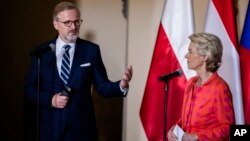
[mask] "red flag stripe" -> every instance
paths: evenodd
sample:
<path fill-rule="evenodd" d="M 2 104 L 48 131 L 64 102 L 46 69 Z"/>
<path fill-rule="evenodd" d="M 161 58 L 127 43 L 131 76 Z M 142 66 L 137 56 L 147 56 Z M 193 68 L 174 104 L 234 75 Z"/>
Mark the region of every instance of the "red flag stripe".
<path fill-rule="evenodd" d="M 226 3 L 225 0 L 213 0 L 214 6 L 215 4 L 216 9 L 218 12 L 223 23 L 230 38 L 232 43 L 234 44 L 234 48 L 235 46 L 237 51 L 239 49 L 237 49 L 239 45 L 238 40 L 236 26 L 235 12 L 234 1 L 230 0 L 228 0 Z M 227 12 L 224 11 L 228 11 L 230 12 L 230 16 L 229 17 Z"/>
<path fill-rule="evenodd" d="M 185 74 L 181 77 L 171 79 L 168 83 L 167 92 L 168 99 L 167 106 L 167 131 L 180 117 L 184 90 L 186 82 L 186 78 L 191 76 L 189 71 L 187 71 L 186 61 L 183 54 L 187 53 L 189 41 L 188 37 L 193 31 L 193 20 L 192 15 L 191 1 L 175 0 L 167 0 L 165 4 L 161 23 L 159 27 L 158 35 L 156 40 L 155 47 L 148 76 L 140 111 L 140 115 L 143 126 L 147 137 L 149 141 L 159 141 L 163 140 L 163 124 L 164 102 L 165 86 L 164 82 L 157 81 L 157 78 L 162 75 L 168 73 L 175 71 L 179 68 L 182 68 Z"/>

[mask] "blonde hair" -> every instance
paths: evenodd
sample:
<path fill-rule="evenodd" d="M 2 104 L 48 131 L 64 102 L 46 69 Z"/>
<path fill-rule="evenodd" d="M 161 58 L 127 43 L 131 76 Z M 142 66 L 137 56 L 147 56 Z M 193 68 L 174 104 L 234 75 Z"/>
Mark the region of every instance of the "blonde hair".
<path fill-rule="evenodd" d="M 212 72 L 216 72 L 220 66 L 221 64 L 222 55 L 223 49 L 222 43 L 220 39 L 215 35 L 208 33 L 196 33 L 191 35 L 190 34 L 189 39 L 193 42 L 195 43 L 199 46 L 196 46 L 199 55 L 203 55 L 207 56 L 207 63 L 206 67 L 207 71 Z"/>
<path fill-rule="evenodd" d="M 51 16 L 53 16 L 53 20 L 58 20 L 58 17 L 57 17 L 60 12 L 67 10 L 76 9 L 78 12 L 80 16 L 80 14 L 79 10 L 76 5 L 70 2 L 61 2 L 59 3 L 55 6 L 55 7 L 53 11 L 53 15 Z"/>

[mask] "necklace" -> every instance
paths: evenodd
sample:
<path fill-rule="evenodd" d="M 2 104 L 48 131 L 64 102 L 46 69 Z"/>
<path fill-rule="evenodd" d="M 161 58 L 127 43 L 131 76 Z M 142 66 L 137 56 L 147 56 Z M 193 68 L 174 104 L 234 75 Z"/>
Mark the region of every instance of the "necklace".
<path fill-rule="evenodd" d="M 202 86 L 202 81 L 199 77 L 196 83 L 196 86 Z"/>

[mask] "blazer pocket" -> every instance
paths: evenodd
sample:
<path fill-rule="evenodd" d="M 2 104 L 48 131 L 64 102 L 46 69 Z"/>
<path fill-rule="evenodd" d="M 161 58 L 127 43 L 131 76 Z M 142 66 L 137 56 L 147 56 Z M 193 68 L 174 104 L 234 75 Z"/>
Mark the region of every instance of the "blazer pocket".
<path fill-rule="evenodd" d="M 81 64 L 80 67 L 86 67 L 91 66 L 91 63 L 83 63 L 85 64 Z"/>

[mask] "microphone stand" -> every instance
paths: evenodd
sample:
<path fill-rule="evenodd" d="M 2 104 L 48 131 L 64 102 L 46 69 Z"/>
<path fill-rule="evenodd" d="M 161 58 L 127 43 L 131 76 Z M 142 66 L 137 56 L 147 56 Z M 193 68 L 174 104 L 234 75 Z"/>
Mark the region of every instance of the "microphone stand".
<path fill-rule="evenodd" d="M 38 66 L 37 67 L 37 72 L 38 70 L 37 75 L 37 104 L 36 107 L 37 105 L 36 109 L 37 107 L 36 117 L 37 115 L 36 120 L 36 128 L 37 126 L 36 133 L 36 140 L 39 141 L 39 112 L 40 98 L 40 57 L 42 56 L 37 56 L 37 60 L 38 58 L 37 62 Z"/>
<path fill-rule="evenodd" d="M 167 93 L 168 85 L 168 80 L 164 80 L 165 85 L 164 88 L 164 103 L 163 107 L 164 105 L 163 114 L 164 112 L 163 119 L 163 141 L 166 141 L 166 134 L 167 130 L 166 132 L 167 124 L 167 111 L 168 97 Z"/>
<path fill-rule="evenodd" d="M 45 53 L 49 51 L 54 51 L 56 47 L 52 42 L 51 45 L 50 43 L 47 47 L 36 49 L 35 49 L 29 54 L 32 56 L 36 56 L 37 58 L 37 102 L 36 109 L 37 107 L 36 116 L 37 116 L 36 119 L 37 120 L 36 123 L 37 128 L 36 135 L 36 140 L 39 141 L 39 113 L 40 97 L 40 68 L 41 56 Z"/>
<path fill-rule="evenodd" d="M 164 89 L 164 103 L 163 107 L 164 105 L 163 111 L 164 109 L 163 114 L 164 112 L 163 119 L 163 141 L 166 141 L 166 134 L 167 130 L 166 132 L 167 124 L 167 117 L 168 101 L 168 80 L 169 80 L 174 77 L 179 76 L 181 76 L 183 72 L 181 71 L 183 70 L 179 69 L 177 71 L 170 73 L 166 75 L 161 76 L 157 79 L 160 81 L 164 81 L 165 84 Z"/>

